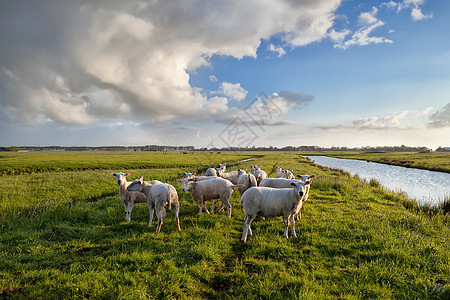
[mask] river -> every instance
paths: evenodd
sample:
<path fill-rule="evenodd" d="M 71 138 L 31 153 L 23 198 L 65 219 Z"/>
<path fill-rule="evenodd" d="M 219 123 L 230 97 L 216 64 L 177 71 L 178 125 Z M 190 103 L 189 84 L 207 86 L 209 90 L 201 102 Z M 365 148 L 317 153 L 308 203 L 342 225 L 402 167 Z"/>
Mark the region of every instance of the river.
<path fill-rule="evenodd" d="M 408 168 L 397 166 L 364 161 L 365 160 L 343 159 L 321 156 L 306 156 L 316 164 L 332 168 L 345 170 L 349 172 L 353 175 L 357 174 L 363 179 L 369 180 L 373 178 L 386 188 L 397 192 L 402 191 L 406 193 L 410 199 L 415 199 L 420 203 L 424 202 L 433 204 L 437 204 L 445 198 L 450 196 L 450 174 L 413 168 Z"/>

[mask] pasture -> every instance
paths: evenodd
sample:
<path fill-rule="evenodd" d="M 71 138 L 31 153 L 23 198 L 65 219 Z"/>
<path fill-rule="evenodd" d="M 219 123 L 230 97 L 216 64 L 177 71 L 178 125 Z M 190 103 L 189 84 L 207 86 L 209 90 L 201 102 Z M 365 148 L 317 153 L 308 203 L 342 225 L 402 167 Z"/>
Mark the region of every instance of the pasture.
<path fill-rule="evenodd" d="M 223 153 L 114 153 L 77 152 L 73 153 L 9 153 L 0 155 L 0 220 L 0 297 L 8 299 L 52 298 L 61 299 L 129 299 L 204 298 L 287 299 L 450 299 L 450 215 L 441 213 L 433 215 L 406 208 L 404 196 L 385 190 L 374 182 L 364 182 L 344 172 L 314 165 L 297 153 L 261 152 Z M 276 177 L 275 165 L 292 170 L 297 174 L 316 174 L 317 178 L 312 182 L 310 195 L 302 210 L 302 219 L 296 223 L 297 238 L 283 239 L 284 226 L 281 217 L 255 221 L 252 226 L 254 236 L 242 243 L 243 218 L 239 209 L 239 193 L 235 190 L 231 199 L 232 219 L 226 218 L 226 212 L 199 215 L 197 204 L 193 202 L 190 195 L 181 191 L 181 172 L 201 172 L 220 163 L 227 163 L 227 170 L 250 169 L 250 165 L 259 165 L 272 177 Z M 119 199 L 117 184 L 111 172 L 130 172 L 129 181 L 144 175 L 145 180 L 157 179 L 175 186 L 179 195 L 181 232 L 177 232 L 173 212 L 169 211 L 159 236 L 154 234 L 155 222 L 148 228 L 149 211 L 146 204 L 135 204 L 130 223 L 125 222 L 124 208 Z"/>

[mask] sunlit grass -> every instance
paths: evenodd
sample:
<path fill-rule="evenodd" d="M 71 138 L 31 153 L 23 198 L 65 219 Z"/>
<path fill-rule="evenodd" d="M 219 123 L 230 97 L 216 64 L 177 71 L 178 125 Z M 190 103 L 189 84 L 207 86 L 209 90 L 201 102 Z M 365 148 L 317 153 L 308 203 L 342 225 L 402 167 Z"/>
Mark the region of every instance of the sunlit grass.
<path fill-rule="evenodd" d="M 223 213 L 199 215 L 197 206 L 176 180 L 181 177 L 181 172 L 202 169 L 203 165 L 190 164 L 188 168 L 166 167 L 167 162 L 161 161 L 162 168 L 155 167 L 142 169 L 125 168 L 114 169 L 120 163 L 108 157 L 113 167 L 101 170 L 47 172 L 0 177 L 0 296 L 9 299 L 52 298 L 137 299 L 159 298 L 234 298 L 257 299 L 265 298 L 332 299 L 446 299 L 450 297 L 449 216 L 444 214 L 431 215 L 418 210 L 404 208 L 403 196 L 383 189 L 374 182 L 359 181 L 359 176 L 310 164 L 299 155 L 291 153 L 265 153 L 253 161 L 239 163 L 240 155 L 228 160 L 230 170 L 257 164 L 270 173 L 276 164 L 294 170 L 294 174 L 317 174 L 313 182 L 309 199 L 304 206 L 301 220 L 296 223 L 298 239 L 283 239 L 284 226 L 281 218 L 257 219 L 252 226 L 254 236 L 245 244 L 240 242 L 243 226 L 243 217 L 240 213 L 238 192 L 234 192 L 231 201 L 233 208 L 231 220 Z M 177 231 L 173 213 L 169 211 L 159 236 L 154 234 L 155 227 L 147 228 L 149 213 L 146 204 L 135 204 L 130 224 L 124 221 L 124 208 L 120 202 L 114 177 L 109 174 L 114 171 L 130 171 L 130 180 L 143 175 L 145 179 L 158 179 L 172 184 L 177 188 L 181 203 L 180 218 L 181 232 Z"/>

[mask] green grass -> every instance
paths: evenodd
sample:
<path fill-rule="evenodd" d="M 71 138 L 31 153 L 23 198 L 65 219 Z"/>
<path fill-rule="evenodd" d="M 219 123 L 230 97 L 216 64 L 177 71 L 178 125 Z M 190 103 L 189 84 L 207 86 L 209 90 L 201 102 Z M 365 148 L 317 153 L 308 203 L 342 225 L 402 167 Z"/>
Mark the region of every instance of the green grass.
<path fill-rule="evenodd" d="M 247 168 L 251 165 L 261 165 L 273 178 L 277 164 L 298 174 L 317 174 L 317 179 L 313 181 L 309 200 L 305 203 L 301 220 L 295 224 L 299 238 L 286 240 L 282 237 L 284 228 L 281 218 L 255 220 L 252 226 L 254 236 L 245 244 L 239 241 L 242 234 L 243 218 L 240 214 L 238 192 L 234 192 L 231 201 L 233 207 L 232 218 L 228 219 L 225 213 L 199 216 L 197 206 L 176 181 L 182 171 L 203 170 L 206 164 L 199 155 L 172 154 L 161 158 L 158 153 L 129 153 L 125 155 L 73 153 L 74 157 L 86 155 L 85 169 L 51 172 L 39 155 L 26 158 L 37 166 L 43 166 L 46 172 L 0 176 L 0 297 L 8 299 L 52 298 L 89 299 L 207 298 L 287 299 L 448 299 L 450 295 L 450 216 L 441 213 L 431 216 L 422 212 L 405 208 L 403 196 L 385 190 L 374 182 L 363 182 L 345 172 L 324 168 L 310 163 L 295 153 L 255 153 L 215 155 L 211 165 L 227 160 L 230 169 Z M 114 171 L 130 171 L 132 180 L 142 175 L 147 179 L 160 179 L 177 187 L 181 202 L 180 217 L 181 233 L 176 230 L 173 213 L 169 212 L 159 235 L 154 235 L 155 223 L 148 229 L 149 212 L 145 204 L 137 204 L 133 210 L 131 223 L 124 222 L 124 208 L 120 202 L 114 177 L 109 174 Z M 60 156 L 48 153 L 42 156 L 48 165 L 57 165 L 60 157 L 65 157 L 74 168 L 78 166 L 68 153 Z M 250 156 L 257 159 L 241 163 L 237 162 Z M 143 169 L 136 169 L 144 157 L 146 161 Z M 100 170 L 95 168 L 95 160 L 104 168 Z M 18 168 L 26 168 L 28 163 L 22 162 Z"/>

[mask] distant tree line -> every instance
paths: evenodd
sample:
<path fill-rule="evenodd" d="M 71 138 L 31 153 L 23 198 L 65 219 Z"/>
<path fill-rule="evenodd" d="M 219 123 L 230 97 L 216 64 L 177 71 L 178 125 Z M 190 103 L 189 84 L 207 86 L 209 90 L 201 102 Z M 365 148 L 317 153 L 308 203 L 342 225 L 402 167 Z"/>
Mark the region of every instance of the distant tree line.
<path fill-rule="evenodd" d="M 361 147 L 330 147 L 308 146 L 288 146 L 279 148 L 274 146 L 264 147 L 242 147 L 204 148 L 196 148 L 193 146 L 175 146 L 153 145 L 147 145 L 145 146 L 101 146 L 97 147 L 79 146 L 28 146 L 18 147 L 14 146 L 8 147 L 0 147 L 0 151 L 8 151 L 12 152 L 23 151 L 134 151 L 181 151 L 185 152 L 194 151 L 288 151 L 309 152 L 346 151 L 369 152 L 432 152 L 433 150 L 426 147 L 411 147 L 403 145 L 399 146 L 381 146 L 373 147 L 369 146 Z M 437 152 L 450 152 L 450 147 L 440 147 L 435 150 Z"/>

